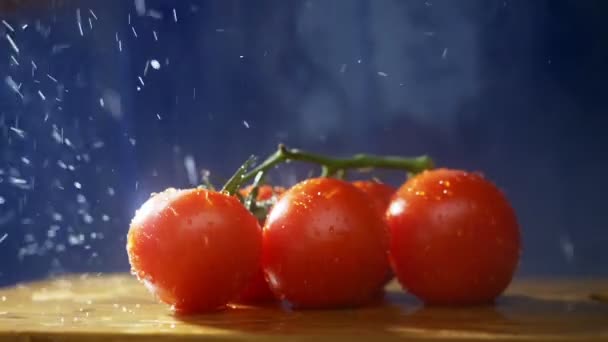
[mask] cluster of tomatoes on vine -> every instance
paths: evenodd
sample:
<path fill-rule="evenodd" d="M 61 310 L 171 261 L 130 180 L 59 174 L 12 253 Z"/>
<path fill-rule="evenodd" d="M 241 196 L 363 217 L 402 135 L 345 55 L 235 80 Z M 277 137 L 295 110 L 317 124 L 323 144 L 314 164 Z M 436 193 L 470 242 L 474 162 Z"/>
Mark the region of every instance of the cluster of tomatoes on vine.
<path fill-rule="evenodd" d="M 503 292 L 510 282 L 518 263 L 520 251 L 520 232 L 514 211 L 500 190 L 480 174 L 450 169 L 434 169 L 432 160 L 427 157 L 410 158 L 359 154 L 349 158 L 338 159 L 280 146 L 277 151 L 254 168 L 249 159 L 218 192 L 210 185 L 180 190 L 171 188 L 151 196 L 135 214 L 128 233 L 127 251 L 133 272 L 158 299 L 170 305 L 177 313 L 190 314 L 220 309 L 231 303 L 254 304 L 276 300 L 284 301 L 294 308 L 337 308 L 362 306 L 376 301 L 383 293 L 384 286 L 395 276 L 404 289 L 429 305 L 472 305 L 490 303 Z M 268 171 L 284 161 L 301 161 L 320 165 L 324 171 L 321 177 L 306 179 L 288 189 L 264 183 Z M 407 171 L 408 180 L 397 189 L 373 179 L 350 182 L 341 178 L 346 169 L 385 168 Z"/>

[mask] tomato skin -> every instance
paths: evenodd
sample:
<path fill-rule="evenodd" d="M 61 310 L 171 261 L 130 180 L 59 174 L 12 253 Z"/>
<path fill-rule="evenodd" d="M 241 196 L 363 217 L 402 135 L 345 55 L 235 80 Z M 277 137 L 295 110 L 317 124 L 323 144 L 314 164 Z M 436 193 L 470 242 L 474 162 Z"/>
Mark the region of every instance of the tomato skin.
<path fill-rule="evenodd" d="M 457 170 L 437 169 L 424 172 L 407 181 L 396 193 L 386 214 L 391 237 L 390 252 L 391 263 L 398 279 L 402 286 L 427 304 L 450 305 L 469 305 L 490 303 L 505 290 L 512 278 L 518 263 L 521 245 L 519 228 L 515 214 L 507 200 L 498 188 L 478 174 Z"/>
<path fill-rule="evenodd" d="M 355 181 L 352 184 L 365 193 L 371 200 L 377 211 L 378 215 L 384 218 L 386 211 L 389 206 L 396 189 L 389 185 L 379 182 L 371 180 L 361 180 Z M 388 264 L 384 285 L 387 285 L 394 277 L 391 267 Z"/>
<path fill-rule="evenodd" d="M 387 209 L 392 199 L 392 197 L 397 190 L 391 186 L 384 183 L 379 182 L 370 180 L 360 180 L 358 181 L 354 181 L 352 184 L 365 193 L 372 200 L 373 204 L 377 209 L 379 215 L 384 217 Z"/>
<path fill-rule="evenodd" d="M 258 267 L 258 269 L 250 279 L 247 285 L 240 293 L 233 302 L 240 304 L 257 304 L 271 302 L 276 300 L 274 293 L 272 292 L 266 279 L 263 271 L 261 267 Z"/>
<path fill-rule="evenodd" d="M 358 306 L 372 301 L 382 287 L 388 265 L 388 236 L 384 220 L 377 214 L 366 195 L 351 184 L 341 180 L 330 178 L 317 178 L 303 181 L 286 191 L 269 213 L 263 232 L 262 266 L 272 290 L 280 298 L 289 302 L 294 308 L 330 308 Z"/>
<path fill-rule="evenodd" d="M 176 312 L 186 314 L 214 310 L 223 307 L 243 289 L 251 277 L 259 267 L 261 252 L 261 230 L 256 218 L 246 210 L 235 197 L 203 189 L 175 190 L 169 189 L 151 197 L 137 212 L 131 223 L 127 239 L 127 250 L 133 273 L 162 301 L 170 305 Z"/>
<path fill-rule="evenodd" d="M 261 266 L 260 266 L 247 285 L 234 301 L 235 303 L 248 304 L 253 304 L 273 301 L 276 299 L 273 292 L 270 289 Z M 259 187 L 258 190 L 257 201 L 264 201 L 272 198 L 272 196 L 279 196 L 286 190 L 281 187 L 274 187 L 265 184 Z M 253 188 L 249 186 L 240 190 L 240 194 L 243 196 L 247 196 Z M 259 224 L 264 225 L 263 220 Z"/>

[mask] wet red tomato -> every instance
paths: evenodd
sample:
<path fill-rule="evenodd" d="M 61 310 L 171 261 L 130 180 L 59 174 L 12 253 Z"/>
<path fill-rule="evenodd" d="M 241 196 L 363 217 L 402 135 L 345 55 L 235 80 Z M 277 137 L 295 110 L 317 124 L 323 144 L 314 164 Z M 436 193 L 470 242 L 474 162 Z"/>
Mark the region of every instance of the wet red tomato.
<path fill-rule="evenodd" d="M 263 272 L 260 267 L 243 291 L 240 294 L 234 302 L 240 303 L 251 304 L 271 301 L 276 299 L 273 293 L 270 289 Z M 285 190 L 283 187 L 273 187 L 269 185 L 263 185 L 258 188 L 257 201 L 263 201 L 268 200 L 275 196 L 280 196 Z M 241 196 L 246 196 L 251 192 L 252 186 L 240 190 Z M 263 219 L 260 224 L 264 224 Z"/>
<path fill-rule="evenodd" d="M 409 180 L 398 190 L 386 214 L 391 236 L 390 256 L 394 271 L 402 286 L 428 304 L 459 305 L 489 303 L 504 291 L 510 282 L 519 260 L 520 248 L 520 234 L 515 214 L 504 195 L 490 182 L 478 174 L 456 170 L 439 169 L 425 172 Z"/>
<path fill-rule="evenodd" d="M 391 201 L 392 197 L 396 191 L 393 187 L 387 184 L 375 181 L 369 180 L 361 180 L 359 181 L 354 181 L 352 184 L 362 191 L 367 194 L 372 201 L 378 212 L 380 216 L 384 217 L 387 209 Z"/>
<path fill-rule="evenodd" d="M 276 299 L 273 292 L 271 291 L 263 271 L 261 267 L 257 267 L 259 268 L 251 278 L 244 289 L 240 293 L 233 302 L 243 304 L 258 304 L 272 301 Z"/>
<path fill-rule="evenodd" d="M 270 212 L 264 228 L 262 265 L 272 290 L 279 298 L 289 301 L 295 308 L 331 308 L 360 305 L 371 301 L 380 290 L 385 279 L 388 262 L 387 258 L 388 238 L 384 220 L 379 216 L 367 196 L 351 184 L 341 180 L 330 178 L 308 179 L 287 190 Z"/>
<path fill-rule="evenodd" d="M 216 192 L 200 189 L 181 190 L 169 189 L 151 197 L 137 212 L 131 223 L 128 235 L 127 249 L 133 273 L 161 300 L 180 313 L 193 313 L 220 308 L 241 292 L 259 267 L 261 251 L 261 229 L 257 220 L 235 197 Z"/>
<path fill-rule="evenodd" d="M 387 209 L 396 190 L 394 188 L 387 184 L 371 180 L 361 180 L 353 182 L 355 186 L 366 194 L 372 201 L 379 215 L 384 218 Z M 389 265 L 387 269 L 387 273 L 384 284 L 387 284 L 395 277 Z"/>

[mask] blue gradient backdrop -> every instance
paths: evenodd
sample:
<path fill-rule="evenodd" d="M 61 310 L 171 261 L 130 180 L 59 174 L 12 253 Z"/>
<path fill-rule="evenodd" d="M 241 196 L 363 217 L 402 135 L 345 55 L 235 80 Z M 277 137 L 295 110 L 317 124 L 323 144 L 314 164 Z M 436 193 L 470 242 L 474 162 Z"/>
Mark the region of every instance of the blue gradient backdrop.
<path fill-rule="evenodd" d="M 226 177 L 250 154 L 267 155 L 279 142 L 325 153 L 431 154 L 440 165 L 482 171 L 505 191 L 519 214 L 525 245 L 520 275 L 608 275 L 607 145 L 608 28 L 604 23 L 608 10 L 607 1 L 527 0 L 401 1 L 381 0 L 303 1 L 80 1 L 42 4 L 34 1 L 0 16 L 8 25 L 0 25 L 0 208 L 0 285 L 67 272 L 128 271 L 124 239 L 133 210 L 153 192 L 168 186 L 190 186 L 185 160 L 194 160 L 197 169 L 209 169 L 216 178 Z M 287 167 L 273 175 L 274 181 L 289 185 L 308 170 Z M 397 185 L 402 176 L 389 173 L 387 179 Z M 20 53 L 4 38 L 9 33 Z"/>

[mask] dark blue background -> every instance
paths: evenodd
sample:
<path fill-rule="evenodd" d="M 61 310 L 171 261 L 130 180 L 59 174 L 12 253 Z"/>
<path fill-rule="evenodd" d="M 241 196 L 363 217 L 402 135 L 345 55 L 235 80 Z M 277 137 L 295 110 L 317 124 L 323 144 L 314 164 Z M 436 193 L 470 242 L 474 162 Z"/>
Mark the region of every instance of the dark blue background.
<path fill-rule="evenodd" d="M 553 275 L 608 275 L 608 243 L 606 199 L 608 162 L 606 124 L 608 33 L 604 22 L 608 7 L 606 1 L 529 0 L 403 1 L 378 0 L 326 1 L 145 1 L 146 9 L 140 16 L 132 1 L 103 1 L 23 2 L 19 9 L 5 4 L 1 16 L 16 32 L 0 24 L 0 242 L 0 285 L 65 272 L 128 270 L 124 239 L 132 213 L 151 193 L 169 186 L 190 187 L 184 160 L 192 157 L 198 169 L 211 169 L 213 178 L 224 179 L 250 154 L 267 155 L 279 142 L 325 153 L 431 154 L 440 165 L 482 171 L 503 189 L 518 212 L 525 244 L 520 274 Z M 287 167 L 272 175 L 273 181 L 289 185 L 307 173 L 305 169 Z M 155 58 L 162 67 L 144 72 L 145 64 Z M 389 172 L 387 179 L 397 185 L 403 176 Z M 17 55 L 4 35 L 10 34 L 20 50 Z M 79 9 L 83 31 L 81 37 L 76 17 Z M 23 99 L 11 88 L 16 83 Z"/>

